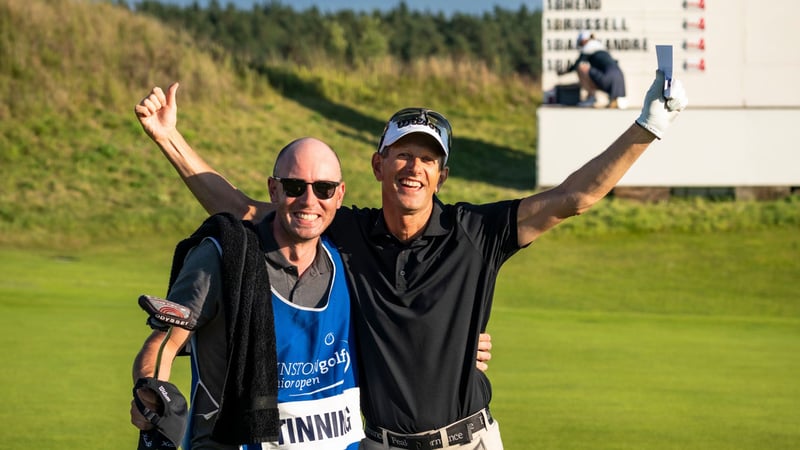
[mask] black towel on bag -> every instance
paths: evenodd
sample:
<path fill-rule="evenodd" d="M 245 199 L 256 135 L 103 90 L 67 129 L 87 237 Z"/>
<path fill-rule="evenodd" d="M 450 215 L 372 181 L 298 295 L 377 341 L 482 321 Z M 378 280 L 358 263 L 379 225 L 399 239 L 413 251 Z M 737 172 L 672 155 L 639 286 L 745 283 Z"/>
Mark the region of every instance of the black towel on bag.
<path fill-rule="evenodd" d="M 238 220 L 226 212 L 210 216 L 189 238 L 178 243 L 174 254 L 169 284 L 170 289 L 176 279 L 187 253 L 207 237 L 214 237 L 222 248 L 223 301 L 226 318 L 226 327 L 228 358 L 223 394 L 220 400 L 220 408 L 211 438 L 221 443 L 233 445 L 277 441 L 280 426 L 277 405 L 277 364 L 276 343 L 270 286 L 263 253 L 255 227 L 251 222 Z"/>

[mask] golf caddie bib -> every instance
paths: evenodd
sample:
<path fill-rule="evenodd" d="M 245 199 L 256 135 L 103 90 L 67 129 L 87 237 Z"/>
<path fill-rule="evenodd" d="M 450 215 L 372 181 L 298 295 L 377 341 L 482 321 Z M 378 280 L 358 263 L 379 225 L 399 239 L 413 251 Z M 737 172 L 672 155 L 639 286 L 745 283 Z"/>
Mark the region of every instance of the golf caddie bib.
<path fill-rule="evenodd" d="M 354 335 L 350 319 L 350 299 L 344 274 L 343 264 L 337 250 L 324 238 L 323 245 L 334 266 L 334 273 L 327 303 L 321 308 L 300 307 L 282 298 L 273 289 L 272 296 L 276 327 L 278 362 L 278 404 L 281 422 L 279 445 L 285 449 L 338 448 L 357 449 L 359 441 L 363 438 L 363 427 L 360 413 L 360 397 L 356 381 L 357 363 L 353 353 L 356 344 L 350 339 Z"/>

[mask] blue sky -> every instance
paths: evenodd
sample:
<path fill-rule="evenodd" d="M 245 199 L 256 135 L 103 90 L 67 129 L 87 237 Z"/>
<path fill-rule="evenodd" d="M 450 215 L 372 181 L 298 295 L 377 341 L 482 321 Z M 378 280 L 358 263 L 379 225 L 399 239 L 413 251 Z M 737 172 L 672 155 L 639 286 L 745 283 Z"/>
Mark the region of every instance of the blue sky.
<path fill-rule="evenodd" d="M 410 8 L 415 10 L 435 12 L 441 11 L 450 16 L 455 11 L 470 14 L 481 14 L 487 11 L 491 11 L 496 5 L 509 10 L 517 10 L 523 3 L 530 9 L 540 9 L 543 0 L 457 0 L 434 2 L 427 0 L 405 0 L 406 5 Z M 323 12 L 345 9 L 371 11 L 375 9 L 390 10 L 399 4 L 401 0 L 281 0 L 281 3 L 292 6 L 297 10 L 303 10 L 315 5 Z M 268 4 L 272 0 L 218 0 L 222 6 L 232 3 L 241 9 L 249 9 L 255 4 Z M 186 5 L 192 4 L 195 0 L 159 0 L 163 3 Z M 208 0 L 197 0 L 200 5 L 208 5 Z M 135 4 L 137 0 L 132 0 L 130 4 Z"/>

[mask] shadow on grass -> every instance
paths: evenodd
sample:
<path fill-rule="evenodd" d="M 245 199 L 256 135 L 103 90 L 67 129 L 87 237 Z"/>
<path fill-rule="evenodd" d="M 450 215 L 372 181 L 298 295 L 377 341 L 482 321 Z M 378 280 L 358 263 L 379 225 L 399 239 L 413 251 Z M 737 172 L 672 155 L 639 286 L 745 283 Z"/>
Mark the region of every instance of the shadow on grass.
<path fill-rule="evenodd" d="M 457 151 L 449 162 L 451 176 L 488 183 L 500 187 L 531 191 L 536 185 L 536 160 L 530 155 L 513 149 L 474 139 L 457 137 L 457 130 L 452 146 Z M 303 80 L 289 71 L 275 67 L 262 66 L 257 69 L 278 92 L 329 120 L 338 122 L 347 127 L 367 131 L 373 134 L 375 140 L 369 141 L 359 136 L 350 136 L 374 147 L 379 141 L 385 122 L 381 119 L 366 115 L 355 109 L 332 101 L 325 96 L 320 84 Z"/>

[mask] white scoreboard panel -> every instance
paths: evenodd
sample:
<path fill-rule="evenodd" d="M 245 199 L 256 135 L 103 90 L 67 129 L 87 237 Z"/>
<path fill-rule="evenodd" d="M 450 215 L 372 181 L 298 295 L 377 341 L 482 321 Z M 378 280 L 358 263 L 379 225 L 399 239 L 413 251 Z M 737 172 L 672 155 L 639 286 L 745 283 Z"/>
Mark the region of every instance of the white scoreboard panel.
<path fill-rule="evenodd" d="M 575 72 L 564 76 L 557 76 L 557 70 L 571 64 L 579 53 L 575 42 L 579 31 L 588 30 L 605 43 L 613 57 L 618 60 L 625 76 L 630 108 L 637 108 L 653 78 L 656 65 L 655 45 L 673 45 L 675 77 L 682 80 L 687 87 L 692 107 L 800 107 L 800 91 L 797 80 L 800 75 L 800 0 L 543 0 L 543 62 L 542 85 L 545 90 L 552 89 L 555 85 L 577 83 Z"/>

